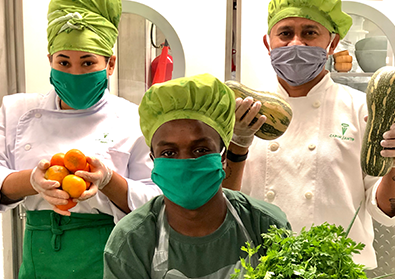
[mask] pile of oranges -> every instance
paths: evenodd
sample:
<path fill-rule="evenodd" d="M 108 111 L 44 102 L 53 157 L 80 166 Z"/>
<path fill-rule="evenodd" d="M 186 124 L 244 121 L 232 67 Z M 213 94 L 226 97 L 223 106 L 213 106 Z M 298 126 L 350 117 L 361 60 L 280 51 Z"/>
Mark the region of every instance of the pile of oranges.
<path fill-rule="evenodd" d="M 56 205 L 56 207 L 62 210 L 68 210 L 78 204 L 71 199 L 80 197 L 82 193 L 90 187 L 90 182 L 86 181 L 82 178 L 73 174 L 79 170 L 90 171 L 90 167 L 89 163 L 87 163 L 85 155 L 81 151 L 77 149 L 72 149 L 65 153 L 57 153 L 53 155 L 50 161 L 50 166 L 47 170 L 45 174 L 45 178 L 49 180 L 54 180 L 60 182 L 60 188 L 68 193 L 70 197 L 66 205 Z"/>

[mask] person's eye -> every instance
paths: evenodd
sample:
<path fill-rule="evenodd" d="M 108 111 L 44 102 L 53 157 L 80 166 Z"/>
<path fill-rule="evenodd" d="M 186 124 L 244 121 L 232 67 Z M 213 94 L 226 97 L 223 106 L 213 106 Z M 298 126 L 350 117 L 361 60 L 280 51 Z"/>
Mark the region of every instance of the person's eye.
<path fill-rule="evenodd" d="M 293 34 L 289 31 L 284 31 L 280 33 L 279 36 L 284 38 L 287 37 L 291 37 L 292 35 Z"/>
<path fill-rule="evenodd" d="M 165 150 L 160 153 L 160 157 L 165 157 L 170 158 L 174 157 L 176 153 L 173 151 L 169 150 Z"/>
<path fill-rule="evenodd" d="M 60 61 L 59 64 L 64 67 L 65 67 L 69 66 L 69 62 L 67 61 Z"/>
<path fill-rule="evenodd" d="M 306 36 L 311 37 L 316 36 L 319 34 L 315 31 L 311 30 L 312 31 L 307 31 L 306 34 Z"/>
<path fill-rule="evenodd" d="M 210 153 L 210 150 L 207 148 L 198 148 L 194 150 L 194 154 L 198 155 L 199 156 L 200 156 Z"/>
<path fill-rule="evenodd" d="M 90 61 L 84 61 L 83 64 L 83 66 L 88 67 L 93 65 L 94 63 Z"/>

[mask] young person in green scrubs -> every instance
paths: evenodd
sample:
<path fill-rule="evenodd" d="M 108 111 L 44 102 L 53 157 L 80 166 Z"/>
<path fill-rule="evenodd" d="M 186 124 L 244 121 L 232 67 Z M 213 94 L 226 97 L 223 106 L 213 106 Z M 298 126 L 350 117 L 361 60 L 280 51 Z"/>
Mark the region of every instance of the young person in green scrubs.
<path fill-rule="evenodd" d="M 47 94 L 16 94 L 4 97 L 0 114 L 0 211 L 12 209 L 22 202 L 27 216 L 23 250 L 23 262 L 19 272 L 19 278 L 64 279 L 78 278 L 93 279 L 103 278 L 103 250 L 114 223 L 161 192 L 150 180 L 152 163 L 138 123 L 138 106 L 110 94 L 107 89 L 108 76 L 114 72 L 115 57 L 112 50 L 118 34 L 117 28 L 122 11 L 121 0 L 52 0 L 49 5 L 48 16 L 48 48 L 51 67 L 50 80 L 54 88 Z M 90 188 L 81 195 L 76 206 L 66 211 L 58 209 L 56 205 L 66 204 L 69 195 L 58 188 L 60 183 L 44 179 L 44 174 L 49 165 L 48 161 L 54 154 L 75 148 L 81 150 L 88 158 L 91 168 L 90 173 L 81 171 L 76 174 L 91 182 Z"/>
<path fill-rule="evenodd" d="M 179 278 L 229 278 L 236 268 L 240 268 L 240 258 L 246 258 L 247 254 L 240 249 L 248 241 L 256 246 L 262 243 L 261 234 L 266 232 L 271 225 L 290 228 L 285 215 L 278 207 L 251 198 L 241 193 L 222 188 L 221 184 L 225 176 L 226 161 L 225 152 L 232 137 L 235 115 L 235 98 L 233 92 L 216 78 L 208 74 L 204 74 L 186 78 L 180 78 L 152 86 L 145 94 L 139 108 L 140 124 L 146 143 L 151 149 L 151 156 L 154 161 L 151 179 L 160 187 L 164 194 L 153 199 L 121 220 L 114 229 L 106 245 L 104 255 L 104 278 L 132 278 L 136 279 Z"/>

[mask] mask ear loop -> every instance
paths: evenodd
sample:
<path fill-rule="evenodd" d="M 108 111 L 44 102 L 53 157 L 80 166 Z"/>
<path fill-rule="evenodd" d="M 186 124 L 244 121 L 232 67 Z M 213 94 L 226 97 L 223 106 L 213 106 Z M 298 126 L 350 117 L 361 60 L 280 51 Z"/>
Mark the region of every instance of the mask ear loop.
<path fill-rule="evenodd" d="M 220 153 L 221 157 L 222 157 L 226 150 L 226 149 L 224 146 Z"/>

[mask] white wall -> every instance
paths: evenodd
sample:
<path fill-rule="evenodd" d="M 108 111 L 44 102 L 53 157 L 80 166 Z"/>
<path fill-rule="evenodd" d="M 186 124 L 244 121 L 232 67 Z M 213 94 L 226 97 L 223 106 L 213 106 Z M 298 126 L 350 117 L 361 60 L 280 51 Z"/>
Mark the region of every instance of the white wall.
<path fill-rule="evenodd" d="M 47 22 L 47 12 L 49 0 L 32 1 L 24 0 L 23 3 L 24 37 L 25 59 L 26 91 L 28 93 L 47 93 L 52 87 L 49 82 L 50 68 L 48 58 L 46 30 Z"/>
<path fill-rule="evenodd" d="M 271 61 L 266 48 L 263 43 L 263 37 L 267 32 L 268 25 L 267 22 L 267 8 L 270 0 L 255 1 L 242 1 L 241 14 L 241 78 L 240 82 L 247 86 L 256 90 L 269 91 L 276 86 L 277 82 L 275 73 L 271 66 Z"/>

